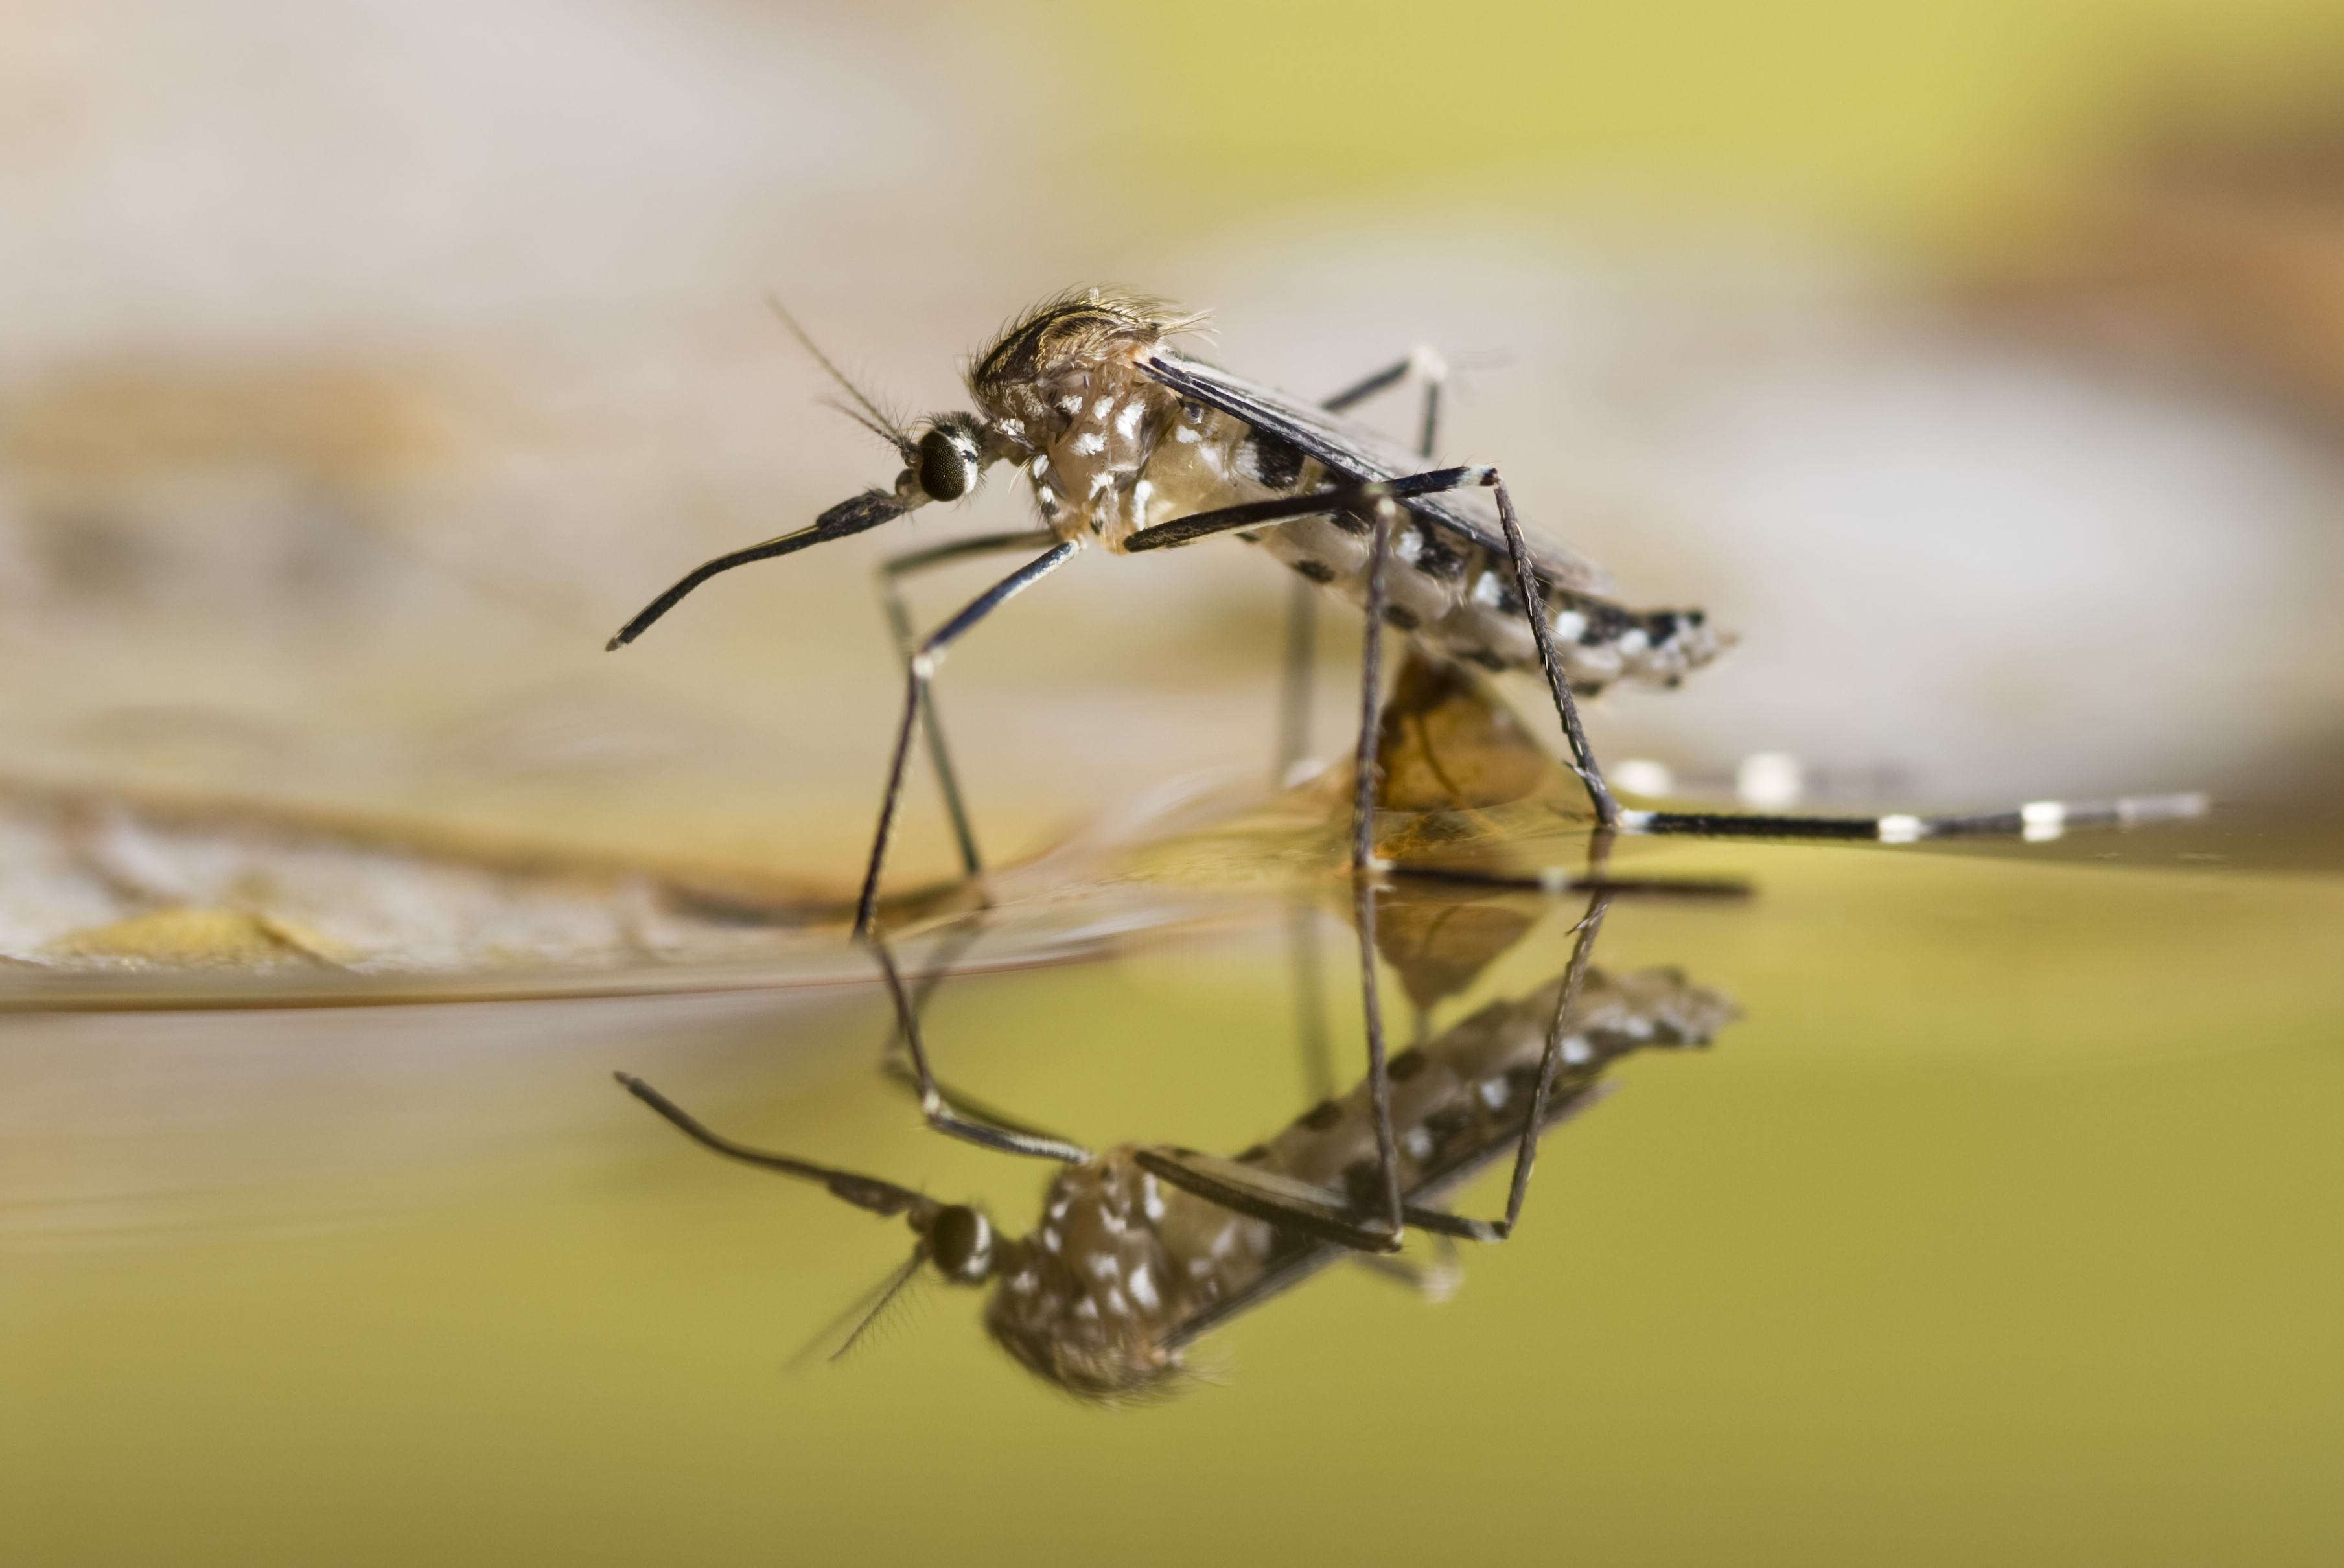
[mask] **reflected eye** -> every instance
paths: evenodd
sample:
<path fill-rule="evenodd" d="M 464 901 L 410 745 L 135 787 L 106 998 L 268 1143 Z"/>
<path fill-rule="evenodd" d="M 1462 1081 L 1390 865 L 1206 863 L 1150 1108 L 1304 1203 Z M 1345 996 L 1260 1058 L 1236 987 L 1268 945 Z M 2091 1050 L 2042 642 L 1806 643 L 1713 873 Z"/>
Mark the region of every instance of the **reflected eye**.
<path fill-rule="evenodd" d="M 991 1268 L 992 1235 L 989 1224 L 975 1209 L 961 1205 L 948 1205 L 938 1212 L 929 1231 L 928 1240 L 935 1265 L 949 1279 L 972 1282 L 983 1279 Z"/>
<path fill-rule="evenodd" d="M 932 500 L 949 501 L 961 498 L 974 482 L 977 467 L 975 452 L 943 429 L 930 429 L 919 440 L 916 477 L 922 489 Z"/>

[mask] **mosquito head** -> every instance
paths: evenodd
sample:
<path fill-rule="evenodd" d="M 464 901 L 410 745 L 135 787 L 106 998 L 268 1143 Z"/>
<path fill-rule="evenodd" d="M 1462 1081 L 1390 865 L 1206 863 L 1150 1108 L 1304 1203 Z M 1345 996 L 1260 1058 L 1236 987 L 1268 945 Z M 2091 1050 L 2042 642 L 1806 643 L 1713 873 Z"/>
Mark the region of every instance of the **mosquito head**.
<path fill-rule="evenodd" d="M 920 437 L 906 450 L 907 477 L 922 498 L 932 501 L 955 501 L 966 494 L 976 485 L 985 463 L 984 427 L 975 416 L 964 412 L 932 416 Z M 904 481 L 898 480 L 899 493 Z"/>
<path fill-rule="evenodd" d="M 940 1205 L 927 1220 L 924 1230 L 928 1256 L 939 1271 L 950 1283 L 980 1284 L 993 1274 L 995 1260 L 995 1231 L 986 1219 L 979 1211 L 965 1205 Z"/>

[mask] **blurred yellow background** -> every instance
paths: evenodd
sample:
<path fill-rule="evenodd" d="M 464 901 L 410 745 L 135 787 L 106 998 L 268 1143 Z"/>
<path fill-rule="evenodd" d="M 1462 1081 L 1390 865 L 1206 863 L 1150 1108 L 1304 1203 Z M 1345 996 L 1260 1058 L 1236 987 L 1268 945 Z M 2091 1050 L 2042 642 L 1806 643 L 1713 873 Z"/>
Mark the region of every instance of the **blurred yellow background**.
<path fill-rule="evenodd" d="M 1956 6 L 1915 0 L 1509 4 L 1246 5 L 1210 0 L 1176 13 L 1048 5 L 990 12 L 1000 35 L 1032 40 L 1012 91 L 1064 110 L 1054 150 L 1081 165 L 1127 167 L 1148 188 L 1177 191 L 1186 224 L 1344 198 L 1388 202 L 1394 224 L 1469 225 L 1488 207 L 1441 203 L 1441 187 L 1462 179 L 1468 196 L 1500 206 L 1659 203 L 1799 216 L 1923 246 L 1989 245 L 2137 150 L 2144 135 L 2175 114 L 2261 128 L 2322 114 L 2344 62 L 2344 10 L 2325 0 L 1991 0 Z M 1142 108 L 1126 117 L 1107 107 L 1127 95 Z"/>
<path fill-rule="evenodd" d="M 2167 147 L 2319 147 L 2344 70 L 2344 11 L 2329 3 L 814 7 L 704 0 L 0 0 L 0 781 L 308 809 L 464 837 L 844 884 L 862 861 L 897 686 L 869 577 L 883 554 L 1024 518 L 1015 490 L 724 581 L 620 656 L 602 638 L 675 575 L 892 475 L 762 302 L 775 289 L 847 367 L 914 410 L 956 402 L 958 359 L 1025 301 L 1074 281 L 1124 281 L 1217 307 L 1220 358 L 1298 392 L 1326 392 L 1426 340 L 1460 364 L 1449 446 L 1505 461 L 1536 521 L 1614 566 L 1636 598 L 1709 604 L 1743 648 L 1681 693 L 1605 705 L 1597 743 L 1713 782 L 1760 749 L 1801 756 L 1826 808 L 2178 789 L 2323 793 L 2344 708 L 2344 502 L 2325 381 L 2275 356 L 2333 293 L 2333 196 L 2267 211 L 2248 172 L 2214 193 L 2256 222 L 2153 229 L 2191 257 L 2118 298 L 2095 283 Z M 1624 1095 L 1550 1142 L 1520 1244 L 1475 1255 L 1466 1295 L 1440 1312 L 1347 1270 L 1222 1335 L 1228 1379 L 1166 1411 L 1076 1410 L 995 1356 L 957 1294 L 832 1375 L 769 1376 L 803 1335 L 904 1253 L 901 1231 L 691 1150 L 607 1081 L 629 1067 L 739 1134 L 1030 1218 L 1040 1174 L 924 1132 L 870 1070 L 884 1021 L 871 989 L 334 1011 L 0 1016 L 0 1519 L 26 1562 L 389 1563 L 1543 1555 L 1702 1562 L 2331 1562 L 2338 1454 L 2335 850 L 2245 817 L 2268 875 L 2140 834 L 2120 867 L 1822 849 L 1657 846 L 1658 869 L 1749 876 L 1751 902 L 1622 904 L 1598 962 L 1679 965 L 1749 1011 L 1709 1055 L 1631 1063 Z M 1073 568 L 956 654 L 944 693 L 987 848 L 1008 858 L 1194 768 L 1266 775 L 1283 580 L 1238 548 Z M 1235 932 L 1142 931 L 1118 962 L 948 985 L 935 1040 L 970 1086 L 1074 1134 L 1239 1147 L 1300 1109 L 1277 910 Z M 1447 1016 L 1551 977 L 1572 911 L 1558 910 Z M 0 944 L 16 962 L 31 839 L 1 800 Z M 907 882 L 947 861 L 924 791 L 895 865 Z M 1318 748 L 1339 745 L 1346 631 L 1328 632 Z M 2232 334 L 2224 288 L 2286 275 L 2254 331 Z M 963 571 L 916 595 L 939 618 L 984 582 Z"/>

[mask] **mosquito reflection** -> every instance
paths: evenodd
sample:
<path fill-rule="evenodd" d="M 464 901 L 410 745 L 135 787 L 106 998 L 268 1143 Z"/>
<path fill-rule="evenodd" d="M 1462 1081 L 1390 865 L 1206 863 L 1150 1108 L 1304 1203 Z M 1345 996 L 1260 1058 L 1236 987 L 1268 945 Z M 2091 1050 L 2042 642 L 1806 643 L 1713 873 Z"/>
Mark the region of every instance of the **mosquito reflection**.
<path fill-rule="evenodd" d="M 1095 1152 L 1069 1145 L 1030 1231 L 1007 1236 L 976 1205 L 946 1203 L 886 1181 L 746 1146 L 708 1128 L 642 1080 L 621 1073 L 622 1085 L 684 1132 L 715 1152 L 819 1184 L 843 1201 L 883 1217 L 903 1216 L 915 1238 L 911 1256 L 847 1334 L 849 1343 L 884 1311 L 894 1292 L 928 1270 L 949 1283 L 991 1287 L 985 1323 L 995 1342 L 1044 1380 L 1082 1396 L 1115 1403 L 1175 1392 L 1188 1377 L 1188 1348 L 1204 1334 L 1345 1258 L 1360 1258 L 1437 1294 L 1453 1282 L 1449 1238 L 1500 1239 L 1497 1222 L 1464 1219 L 1442 1206 L 1466 1181 L 1512 1151 L 1518 1154 L 1508 1229 L 1529 1171 L 1521 1151 L 1603 1096 L 1611 1066 L 1638 1050 L 1703 1047 L 1736 1015 L 1729 1000 L 1664 968 L 1612 975 L 1586 962 L 1590 942 L 1580 941 L 1570 970 L 1529 993 L 1496 1001 L 1391 1059 L 1386 1067 L 1394 1145 L 1389 1167 L 1379 1146 L 1373 1079 L 1312 1106 L 1263 1141 L 1228 1158 L 1167 1145 L 1127 1144 Z M 1397 1175 L 1409 1227 L 1433 1233 L 1437 1261 L 1430 1269 L 1384 1255 L 1373 1224 L 1388 1168 Z"/>

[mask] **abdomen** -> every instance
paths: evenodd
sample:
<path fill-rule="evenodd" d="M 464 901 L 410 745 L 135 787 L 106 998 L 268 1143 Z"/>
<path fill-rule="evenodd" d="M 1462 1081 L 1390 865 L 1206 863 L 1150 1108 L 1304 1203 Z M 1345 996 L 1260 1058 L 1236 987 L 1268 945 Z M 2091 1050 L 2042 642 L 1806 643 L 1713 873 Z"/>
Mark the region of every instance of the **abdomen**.
<path fill-rule="evenodd" d="M 1385 580 L 1388 624 L 1412 633 L 1439 653 L 1498 670 L 1538 670 L 1537 648 L 1524 612 L 1512 561 L 1404 514 L 1393 531 Z M 1637 610 L 1547 584 L 1541 590 L 1568 678 L 1583 696 L 1621 679 L 1672 687 L 1685 673 L 1713 658 L 1724 645 L 1700 610 Z M 1367 601 L 1371 535 L 1364 522 L 1328 517 L 1301 519 L 1266 530 L 1258 540 L 1274 558 L 1363 610 Z"/>

